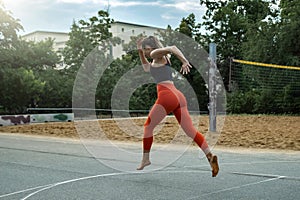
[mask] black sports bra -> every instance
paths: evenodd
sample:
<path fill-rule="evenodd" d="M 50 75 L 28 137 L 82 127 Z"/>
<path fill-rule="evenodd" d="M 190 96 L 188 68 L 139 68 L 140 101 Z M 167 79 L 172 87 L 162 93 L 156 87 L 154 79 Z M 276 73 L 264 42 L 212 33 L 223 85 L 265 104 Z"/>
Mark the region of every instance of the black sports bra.
<path fill-rule="evenodd" d="M 153 78 L 155 79 L 156 83 L 158 83 L 164 81 L 171 81 L 172 79 L 171 64 L 170 64 L 168 59 L 167 58 L 167 63 L 165 65 L 158 67 L 152 67 L 152 65 L 150 65 L 150 72 Z"/>

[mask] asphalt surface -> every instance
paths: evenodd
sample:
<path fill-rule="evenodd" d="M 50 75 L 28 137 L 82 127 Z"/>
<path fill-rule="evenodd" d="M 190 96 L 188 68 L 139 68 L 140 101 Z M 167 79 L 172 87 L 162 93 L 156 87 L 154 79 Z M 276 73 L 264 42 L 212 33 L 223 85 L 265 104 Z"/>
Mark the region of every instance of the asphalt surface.
<path fill-rule="evenodd" d="M 141 172 L 135 170 L 140 160 L 140 144 L 115 143 L 110 145 L 98 143 L 94 141 L 80 141 L 42 137 L 37 137 L 8 134 L 0 134 L 0 199 L 106 199 L 181 199 L 286 199 L 300 199 L 300 152 L 292 151 L 287 152 L 281 151 L 249 150 L 216 148 L 212 150 L 219 156 L 220 172 L 216 178 L 212 178 L 209 165 L 197 148 L 193 146 L 187 149 L 179 146 L 163 149 L 165 153 L 160 155 L 161 151 L 152 155 L 152 165 Z M 124 152 L 119 154 L 114 150 L 116 146 Z M 93 153 L 93 149 L 97 149 L 100 145 L 98 153 Z"/>

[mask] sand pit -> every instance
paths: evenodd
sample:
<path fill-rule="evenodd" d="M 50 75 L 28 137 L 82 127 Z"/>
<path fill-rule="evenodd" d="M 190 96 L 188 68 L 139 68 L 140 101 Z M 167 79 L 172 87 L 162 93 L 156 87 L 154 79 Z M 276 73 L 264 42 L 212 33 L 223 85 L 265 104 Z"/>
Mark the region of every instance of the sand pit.
<path fill-rule="evenodd" d="M 258 116 L 233 116 L 226 116 L 221 134 L 217 138 L 216 146 L 264 149 L 295 150 L 300 151 L 300 116 L 268 116 L 264 115 Z M 36 124 L 0 127 L 0 132 L 5 133 L 19 133 L 33 135 L 72 138 L 78 138 L 101 139 L 102 136 L 98 135 L 100 126 L 102 131 L 108 139 L 113 140 L 124 141 L 141 142 L 144 118 L 140 119 L 122 120 L 121 124 L 118 120 L 110 120 L 87 122 L 78 122 L 54 123 Z M 167 117 L 155 131 L 154 143 L 168 143 L 173 140 L 174 136 L 180 129 L 176 119 L 172 117 Z M 208 116 L 202 116 L 197 120 L 198 130 L 208 136 L 208 126 L 209 128 Z M 186 135 L 179 136 L 178 142 L 182 139 L 183 142 L 189 139 Z"/>

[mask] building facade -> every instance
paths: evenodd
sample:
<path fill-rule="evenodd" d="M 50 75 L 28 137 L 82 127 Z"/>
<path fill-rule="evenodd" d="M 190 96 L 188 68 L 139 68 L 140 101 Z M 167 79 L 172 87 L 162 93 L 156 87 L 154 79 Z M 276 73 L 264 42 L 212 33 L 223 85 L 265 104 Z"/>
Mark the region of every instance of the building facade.
<path fill-rule="evenodd" d="M 146 35 L 152 35 L 160 30 L 164 30 L 163 29 L 155 27 L 148 26 L 116 21 L 111 25 L 110 32 L 112 33 L 113 37 L 120 37 L 122 41 L 122 44 L 126 43 L 130 42 L 130 37 L 132 36 L 136 36 L 142 33 Z M 27 41 L 33 41 L 37 42 L 45 40 L 49 38 L 53 39 L 54 41 L 53 47 L 55 51 L 59 52 L 60 51 L 66 46 L 66 43 L 69 39 L 69 33 L 65 32 L 60 32 L 40 31 L 36 31 L 22 36 L 22 40 L 23 39 Z M 112 48 L 112 53 L 114 57 L 119 57 L 124 53 L 121 45 Z"/>
<path fill-rule="evenodd" d="M 153 35 L 159 31 L 164 29 L 149 26 L 133 24 L 132 23 L 118 22 L 118 21 L 113 24 L 112 25 L 110 31 L 113 35 L 113 37 L 117 37 L 121 38 L 122 42 L 123 43 L 115 47 L 114 46 L 112 53 L 114 57 L 120 57 L 124 52 L 122 48 L 122 45 L 130 42 L 131 40 L 130 36 L 138 36 L 139 34 L 143 34 L 148 36 Z"/>
<path fill-rule="evenodd" d="M 68 33 L 62 32 L 58 32 L 40 31 L 35 31 L 33 32 L 22 36 L 22 40 L 23 39 L 27 41 L 31 41 L 38 42 L 46 40 L 50 38 L 54 40 L 54 42 L 53 47 L 55 51 L 59 51 L 63 49 L 64 48 L 67 41 L 68 41 L 69 37 Z"/>

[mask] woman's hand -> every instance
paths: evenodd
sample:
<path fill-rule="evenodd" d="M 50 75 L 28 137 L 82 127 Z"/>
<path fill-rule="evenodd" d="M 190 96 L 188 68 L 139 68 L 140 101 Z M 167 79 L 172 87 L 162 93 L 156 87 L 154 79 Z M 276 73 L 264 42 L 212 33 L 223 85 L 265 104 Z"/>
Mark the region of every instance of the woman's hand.
<path fill-rule="evenodd" d="M 143 42 L 144 38 L 139 38 L 137 41 L 137 48 L 138 50 L 142 50 L 142 40 Z"/>
<path fill-rule="evenodd" d="M 185 62 L 183 62 L 180 72 L 181 73 L 184 75 L 184 74 L 188 74 L 190 72 L 190 68 L 192 68 L 191 64 L 187 61 Z"/>

